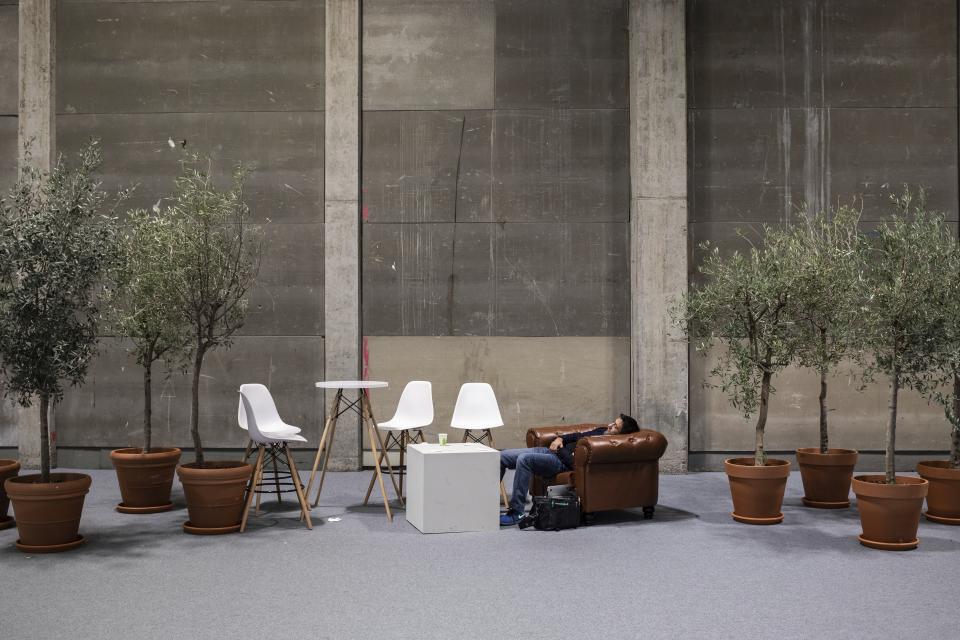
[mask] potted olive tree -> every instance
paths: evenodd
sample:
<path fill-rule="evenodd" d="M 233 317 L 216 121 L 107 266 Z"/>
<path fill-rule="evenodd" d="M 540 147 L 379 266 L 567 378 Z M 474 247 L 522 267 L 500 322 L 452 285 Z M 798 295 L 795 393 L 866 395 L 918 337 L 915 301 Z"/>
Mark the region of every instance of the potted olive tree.
<path fill-rule="evenodd" d="M 849 495 L 853 471 L 858 455 L 857 450 L 830 448 L 828 422 L 828 380 L 831 372 L 847 357 L 860 362 L 859 354 L 851 345 L 851 330 L 854 325 L 862 282 L 863 237 L 858 228 L 861 213 L 848 205 L 837 209 L 802 215 L 788 228 L 774 233 L 782 247 L 781 255 L 795 276 L 795 302 L 792 306 L 798 336 L 796 357 L 799 364 L 815 370 L 819 377 L 819 447 L 797 448 L 796 454 L 804 489 L 803 504 L 817 508 L 845 508 L 850 506 Z"/>
<path fill-rule="evenodd" d="M 950 292 L 945 283 L 949 282 L 955 241 L 950 235 L 942 216 L 926 211 L 922 190 L 917 197 L 907 190 L 893 199 L 897 212 L 878 228 L 876 240 L 868 252 L 866 278 L 868 296 L 864 302 L 859 328 L 863 345 L 874 357 L 866 372 L 868 378 L 875 371 L 885 374 L 890 379 L 888 415 L 885 443 L 885 473 L 881 475 L 858 475 L 853 480 L 863 532 L 858 538 L 865 546 L 886 550 L 903 550 L 917 548 L 917 531 L 923 502 L 929 483 L 922 478 L 896 475 L 895 457 L 899 393 L 901 388 L 923 389 L 943 330 L 942 311 Z"/>
<path fill-rule="evenodd" d="M 176 264 L 173 303 L 190 333 L 188 348 L 191 358 L 191 400 L 190 427 L 195 453 L 195 462 L 178 466 L 177 471 L 184 488 L 190 519 L 184 526 L 186 532 L 205 534 L 228 533 L 239 530 L 245 490 L 252 471 L 252 466 L 242 461 L 205 461 L 199 429 L 199 403 L 200 381 L 204 357 L 212 350 L 230 346 L 232 337 L 243 325 L 247 307 L 247 294 L 255 279 L 259 267 L 261 228 L 251 225 L 248 207 L 244 199 L 244 182 L 248 172 L 242 167 L 235 168 L 231 188 L 223 190 L 214 185 L 210 160 L 191 156 L 183 161 L 172 202 L 165 213 L 174 229 L 171 250 Z"/>
<path fill-rule="evenodd" d="M 176 296 L 176 275 L 180 266 L 173 259 L 175 255 L 170 249 L 175 243 L 174 226 L 168 217 L 143 210 L 136 210 L 129 213 L 120 244 L 122 258 L 117 278 L 117 294 L 113 304 L 113 319 L 119 334 L 131 342 L 130 352 L 143 371 L 143 398 L 142 447 L 114 449 L 109 456 L 116 470 L 122 498 L 116 510 L 123 513 L 143 514 L 167 511 L 173 507 L 170 496 L 174 473 L 182 451 L 175 447 L 154 447 L 152 441 L 152 377 L 154 363 L 162 359 L 177 361 L 187 344 L 187 329 L 182 316 L 172 302 Z"/>
<path fill-rule="evenodd" d="M 925 517 L 931 521 L 943 524 L 960 525 L 960 249 L 955 247 L 948 269 L 948 281 L 944 284 L 947 291 L 942 309 L 942 319 L 941 340 L 937 341 L 936 367 L 921 389 L 927 399 L 935 402 L 942 407 L 951 430 L 951 440 L 948 460 L 926 460 L 918 463 L 917 470 L 920 476 L 929 482 Z"/>
<path fill-rule="evenodd" d="M 732 405 L 748 419 L 756 412 L 754 457 L 725 460 L 734 507 L 732 517 L 739 522 L 750 524 L 775 524 L 782 521 L 781 504 L 790 468 L 788 461 L 768 458 L 764 442 L 764 436 L 774 375 L 793 361 L 796 347 L 796 333 L 790 307 L 793 302 L 794 275 L 783 262 L 778 243 L 723 258 L 714 247 L 698 269 L 706 281 L 701 285 L 694 285 L 674 311 L 675 319 L 701 354 L 706 354 L 718 343 L 722 343 L 717 364 L 710 373 L 719 382 L 710 384 L 723 390 Z"/>
<path fill-rule="evenodd" d="M 90 476 L 77 473 L 51 473 L 48 419 L 49 405 L 62 397 L 64 383 L 79 384 L 84 381 L 89 363 L 96 353 L 99 313 L 95 292 L 101 284 L 115 254 L 116 221 L 104 211 L 107 197 L 94 175 L 101 162 L 100 147 L 93 141 L 80 152 L 77 166 L 68 166 L 61 156 L 49 174 L 27 167 L 0 209 L 0 252 L 3 256 L 0 292 L 0 361 L 5 372 L 5 392 L 24 407 L 39 402 L 41 452 L 40 473 L 7 478 L 4 486 L 14 506 L 20 537 L 17 547 L 27 552 L 51 552 L 74 548 L 84 541 L 78 532 L 84 499 L 91 482 Z"/>

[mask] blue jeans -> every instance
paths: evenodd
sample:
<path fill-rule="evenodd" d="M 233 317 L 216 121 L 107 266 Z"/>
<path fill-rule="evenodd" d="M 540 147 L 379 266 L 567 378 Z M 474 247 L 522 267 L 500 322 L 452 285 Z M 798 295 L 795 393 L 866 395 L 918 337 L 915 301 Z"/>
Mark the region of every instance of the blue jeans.
<path fill-rule="evenodd" d="M 510 511 L 519 516 L 525 512 L 526 499 L 531 480 L 534 475 L 546 478 L 552 477 L 566 470 L 560 458 L 547 447 L 536 447 L 504 450 L 500 452 L 500 475 L 501 481 L 506 469 L 515 469 L 512 494 L 510 500 Z"/>

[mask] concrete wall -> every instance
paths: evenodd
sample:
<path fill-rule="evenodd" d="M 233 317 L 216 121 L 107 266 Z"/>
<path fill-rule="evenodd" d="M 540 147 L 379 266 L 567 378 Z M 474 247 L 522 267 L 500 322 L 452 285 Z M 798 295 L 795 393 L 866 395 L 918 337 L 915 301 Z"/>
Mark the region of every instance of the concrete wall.
<path fill-rule="evenodd" d="M 418 377 L 434 380 L 437 418 L 432 434 L 446 425 L 460 381 L 485 380 L 495 385 L 507 425 L 497 435 L 501 446 L 518 445 L 528 425 L 602 419 L 629 406 L 630 333 L 628 15 L 625 0 L 365 0 L 362 9 L 362 320 L 366 374 L 393 385 L 372 395 L 378 418 L 389 418 L 404 382 Z M 62 0 L 58 25 L 58 137 L 61 150 L 72 152 L 91 134 L 104 138 L 106 187 L 140 183 L 133 205 L 151 206 L 167 192 L 177 165 L 168 140 L 213 153 L 223 168 L 238 159 L 259 164 L 249 190 L 254 215 L 266 226 L 264 264 L 248 324 L 232 348 L 209 359 L 203 391 L 203 429 L 210 447 L 241 447 L 234 416 L 238 381 L 269 383 L 284 415 L 316 443 L 325 408 L 312 383 L 324 376 L 324 3 L 308 0 L 123 2 L 104 0 Z M 868 222 L 884 219 L 883 184 L 928 184 L 932 203 L 957 222 L 957 14 L 952 0 L 925 0 L 921 9 L 899 0 L 687 0 L 689 246 L 708 239 L 730 251 L 764 224 L 782 222 L 801 201 L 819 205 L 860 196 Z M 139 371 L 116 338 L 107 338 L 86 386 L 69 393 L 57 419 L 61 446 L 98 448 L 130 444 L 139 437 Z M 715 466 L 726 453 L 751 449 L 752 423 L 740 418 L 717 391 L 701 388 L 711 360 L 690 356 L 690 467 Z M 831 387 L 835 443 L 872 451 L 882 447 L 885 385 L 881 382 L 861 394 L 841 375 Z M 769 447 L 784 451 L 815 442 L 815 382 L 808 372 L 788 371 L 778 379 L 769 428 Z M 16 2 L 0 0 L 0 187 L 13 181 L 16 163 Z M 905 451 L 943 450 L 947 432 L 940 413 L 906 392 L 899 443 Z M 158 441 L 187 445 L 187 379 L 177 373 L 155 386 Z M 7 405 L 0 412 L 0 447 L 16 444 Z"/>
<path fill-rule="evenodd" d="M 92 135 L 104 141 L 104 187 L 111 189 L 134 183 L 138 185 L 131 206 L 151 206 L 170 192 L 180 148 L 212 154 L 223 171 L 239 160 L 256 165 L 247 188 L 252 214 L 264 227 L 263 259 L 258 283 L 251 295 L 249 317 L 231 349 L 214 352 L 205 364 L 201 402 L 201 431 L 207 447 L 242 447 L 245 441 L 236 423 L 238 384 L 259 381 L 270 386 L 287 421 L 304 428 L 306 437 L 315 443 L 324 418 L 322 396 L 312 384 L 323 377 L 324 97 L 324 3 L 310 0 L 253 0 L 241 2 L 61 2 L 58 24 L 58 141 L 63 153 L 72 153 Z M 70 391 L 58 410 L 59 441 L 63 447 L 107 447 L 138 444 L 142 417 L 141 370 L 126 354 L 122 341 L 107 337 L 101 341 L 101 352 L 83 388 Z M 154 384 L 155 444 L 189 446 L 189 377 L 177 372 Z"/>
<path fill-rule="evenodd" d="M 801 0 L 785 2 L 746 0 L 691 0 L 688 4 L 689 141 L 689 224 L 691 247 L 707 239 L 727 251 L 745 245 L 763 223 L 779 224 L 803 201 L 815 206 L 858 199 L 867 221 L 880 221 L 887 215 L 885 189 L 907 182 L 930 188 L 930 203 L 957 221 L 957 4 L 951 0 L 928 0 L 920 5 L 892 0 Z M 701 387 L 711 362 L 692 354 L 690 381 L 691 467 L 718 465 L 721 452 L 752 450 L 753 425 L 736 414 L 719 391 Z M 817 444 L 817 380 L 809 372 L 790 370 L 777 377 L 768 426 L 768 447 L 776 451 Z M 838 377 L 830 384 L 834 444 L 875 451 L 883 448 L 887 387 L 882 379 L 861 394 L 846 378 Z M 948 433 L 942 413 L 906 391 L 901 406 L 898 448 L 904 451 L 946 450 Z"/>
<path fill-rule="evenodd" d="M 0 193 L 2 198 L 16 179 L 18 154 L 17 145 L 18 56 L 18 8 L 16 0 L 0 0 Z M 17 413 L 10 403 L 0 399 L 0 446 L 16 446 L 17 440 L 16 417 Z"/>
<path fill-rule="evenodd" d="M 459 383 L 482 380 L 493 384 L 507 425 L 495 434 L 499 446 L 519 446 L 529 425 L 600 420 L 629 409 L 629 180 L 626 1 L 366 0 L 363 4 L 363 325 L 368 375 L 391 381 L 391 389 L 373 396 L 383 418 L 389 418 L 404 382 L 420 378 L 434 381 L 437 420 L 431 432 L 447 431 Z"/>

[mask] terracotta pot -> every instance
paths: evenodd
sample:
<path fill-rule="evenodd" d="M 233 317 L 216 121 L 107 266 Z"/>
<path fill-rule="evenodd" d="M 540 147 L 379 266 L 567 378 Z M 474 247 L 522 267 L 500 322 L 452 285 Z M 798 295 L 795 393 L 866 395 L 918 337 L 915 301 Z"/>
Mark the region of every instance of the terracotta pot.
<path fill-rule="evenodd" d="M 960 469 L 951 469 L 948 461 L 922 461 L 918 463 L 917 470 L 920 476 L 929 482 L 929 489 L 926 497 L 927 503 L 927 511 L 924 515 L 928 520 L 944 524 L 960 525 Z"/>
<path fill-rule="evenodd" d="M 906 550 L 915 549 L 919 543 L 917 532 L 924 498 L 927 494 L 929 484 L 926 479 L 907 476 L 896 476 L 896 484 L 885 484 L 885 475 L 862 475 L 853 477 L 853 490 L 857 497 L 859 514 L 863 531 L 859 538 L 861 544 L 872 548 L 884 550 Z"/>
<path fill-rule="evenodd" d="M 826 454 L 820 453 L 820 448 L 797 448 L 796 455 L 804 490 L 803 503 L 809 507 L 829 509 L 846 508 L 850 506 L 849 495 L 853 472 L 858 456 L 857 450 L 829 448 Z"/>
<path fill-rule="evenodd" d="M 9 499 L 4 489 L 4 483 L 7 478 L 14 477 L 18 475 L 21 466 L 17 460 L 5 459 L 0 459 L 0 530 L 14 526 L 14 520 L 8 514 Z"/>
<path fill-rule="evenodd" d="M 748 524 L 777 524 L 783 520 L 781 507 L 787 479 L 790 472 L 790 464 L 787 460 L 768 459 L 766 465 L 760 467 L 754 466 L 754 457 L 728 459 L 723 463 L 729 480 L 734 509 L 731 515 L 736 521 Z"/>
<path fill-rule="evenodd" d="M 178 466 L 177 471 L 184 490 L 190 520 L 183 525 L 184 532 L 209 535 L 231 533 L 239 530 L 246 488 L 252 473 L 252 466 L 248 463 L 231 461 L 225 462 L 206 462 L 202 468 L 198 468 L 194 463 Z"/>
<path fill-rule="evenodd" d="M 50 482 L 43 483 L 39 474 L 24 475 L 6 479 L 5 488 L 13 507 L 20 537 L 16 545 L 20 550 L 33 553 L 43 553 L 63 551 L 77 547 L 85 541 L 78 533 L 84 500 L 91 483 L 91 476 L 77 473 L 50 473 Z"/>
<path fill-rule="evenodd" d="M 140 514 L 163 512 L 173 508 L 170 496 L 174 473 L 181 455 L 181 450 L 177 448 L 158 448 L 145 455 L 140 448 L 127 448 L 111 451 L 110 458 L 115 468 L 120 488 L 122 501 L 116 508 L 117 512 Z"/>

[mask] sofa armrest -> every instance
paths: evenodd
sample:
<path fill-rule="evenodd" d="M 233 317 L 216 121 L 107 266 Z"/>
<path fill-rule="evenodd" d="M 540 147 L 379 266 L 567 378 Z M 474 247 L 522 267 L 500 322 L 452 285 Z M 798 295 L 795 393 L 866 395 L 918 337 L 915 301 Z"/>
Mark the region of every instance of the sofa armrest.
<path fill-rule="evenodd" d="M 627 434 L 604 436 L 594 436 L 580 440 L 574 457 L 576 466 L 591 464 L 598 464 L 622 462 L 654 462 L 661 458 L 667 447 L 667 440 L 661 433 L 652 430 L 642 429 L 638 432 Z"/>
<path fill-rule="evenodd" d="M 553 426 L 546 426 L 529 428 L 526 434 L 526 439 L 527 447 L 546 447 L 557 437 L 570 433 L 587 431 L 591 429 L 596 428 L 599 424 L 584 423 L 582 424 L 577 424 Z"/>

